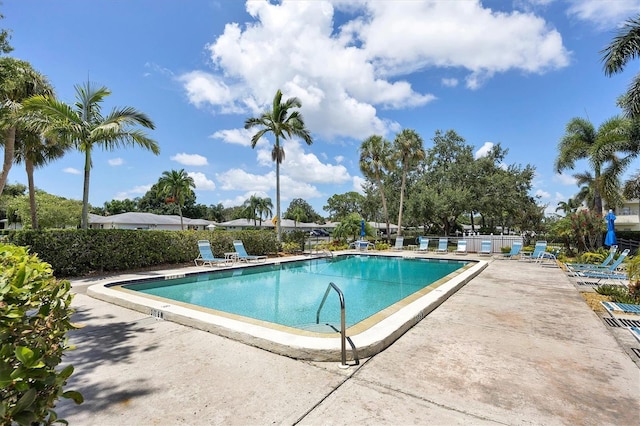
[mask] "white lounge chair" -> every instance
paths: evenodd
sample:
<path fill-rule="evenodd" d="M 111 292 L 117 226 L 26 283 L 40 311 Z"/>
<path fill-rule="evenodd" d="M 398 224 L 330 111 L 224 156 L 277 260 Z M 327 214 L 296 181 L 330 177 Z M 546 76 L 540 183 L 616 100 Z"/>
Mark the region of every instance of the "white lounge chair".
<path fill-rule="evenodd" d="M 199 267 L 199 262 L 203 266 L 227 266 L 232 263 L 231 259 L 222 258 L 218 258 L 214 256 L 209 240 L 198 240 L 199 255 L 194 261 L 195 265 Z"/>
<path fill-rule="evenodd" d="M 467 241 L 465 240 L 458 240 L 457 245 L 455 252 L 455 254 L 467 254 Z"/>
<path fill-rule="evenodd" d="M 421 236 L 419 238 L 418 236 L 419 242 L 419 246 L 417 249 L 417 251 L 428 251 L 429 239 Z"/>
<path fill-rule="evenodd" d="M 438 246 L 435 251 L 437 253 L 448 253 L 448 239 L 446 238 L 439 238 Z"/>
<path fill-rule="evenodd" d="M 480 255 L 491 255 L 492 253 L 492 242 L 489 240 L 483 240 L 481 243 L 481 247 L 478 253 Z"/>
<path fill-rule="evenodd" d="M 236 252 L 239 260 L 248 262 L 249 261 L 265 261 L 268 256 L 256 255 L 249 255 L 246 250 L 241 240 L 234 240 L 233 243 Z"/>
<path fill-rule="evenodd" d="M 400 236 L 398 236 L 395 241 L 395 245 L 393 249 L 396 250 L 403 250 L 404 244 L 404 237 Z"/>

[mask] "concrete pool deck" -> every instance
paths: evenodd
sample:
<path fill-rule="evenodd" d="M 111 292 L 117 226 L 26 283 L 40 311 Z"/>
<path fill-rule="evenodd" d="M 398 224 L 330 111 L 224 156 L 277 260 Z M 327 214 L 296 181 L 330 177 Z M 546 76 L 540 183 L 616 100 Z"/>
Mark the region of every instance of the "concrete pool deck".
<path fill-rule="evenodd" d="M 587 306 L 573 281 L 559 269 L 515 260 L 496 260 L 384 351 L 348 369 L 340 369 L 337 362 L 300 361 L 278 355 L 216 335 L 152 317 L 86 296 L 87 280 L 73 280 L 75 321 L 86 326 L 71 333 L 71 342 L 78 347 L 64 359 L 76 367 L 67 387 L 82 392 L 86 402 L 80 406 L 62 400 L 56 411 L 72 425 L 130 425 L 365 424 L 536 424 L 637 425 L 640 408 L 640 362 L 630 348 L 640 348 L 627 329 L 610 327 Z"/>

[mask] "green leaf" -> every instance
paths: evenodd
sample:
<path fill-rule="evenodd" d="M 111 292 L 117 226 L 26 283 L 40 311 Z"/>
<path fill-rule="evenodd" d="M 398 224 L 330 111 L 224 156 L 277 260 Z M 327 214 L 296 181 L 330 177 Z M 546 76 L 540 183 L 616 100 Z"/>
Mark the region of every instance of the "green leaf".
<path fill-rule="evenodd" d="M 19 425 L 23 425 L 28 426 L 37 423 L 37 418 L 35 414 L 31 411 L 23 411 L 17 414 L 14 414 L 13 418 Z"/>
<path fill-rule="evenodd" d="M 37 393 L 35 388 L 31 388 L 26 391 L 18 401 L 14 407 L 13 412 L 15 414 L 24 411 L 32 405 L 36 398 Z"/>
<path fill-rule="evenodd" d="M 34 352 L 30 349 L 26 347 L 22 346 L 18 346 L 15 350 L 15 354 L 19 361 L 25 365 L 27 365 L 33 360 L 34 356 Z"/>
<path fill-rule="evenodd" d="M 84 402 L 84 398 L 83 397 L 79 392 L 75 391 L 65 391 L 62 395 L 63 399 L 64 398 L 72 399 L 76 404 L 80 404 Z"/>

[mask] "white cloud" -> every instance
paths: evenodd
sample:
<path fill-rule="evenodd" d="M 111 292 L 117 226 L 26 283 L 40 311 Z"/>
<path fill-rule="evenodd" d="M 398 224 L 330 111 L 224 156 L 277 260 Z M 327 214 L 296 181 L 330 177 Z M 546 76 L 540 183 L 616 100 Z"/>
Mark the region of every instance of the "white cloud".
<path fill-rule="evenodd" d="M 189 172 L 188 174 L 194 181 L 197 190 L 206 190 L 211 191 L 215 190 L 216 186 L 214 182 L 206 177 L 205 173 L 197 172 Z"/>
<path fill-rule="evenodd" d="M 637 15 L 640 10 L 640 0 L 617 0 L 613 1 L 593 0 L 570 0 L 570 5 L 568 9 L 568 14 L 576 17 L 581 20 L 587 21 L 594 24 L 601 29 L 616 27 L 620 25 L 629 18 Z"/>
<path fill-rule="evenodd" d="M 553 178 L 553 181 L 559 183 L 563 185 L 576 185 L 576 179 L 571 175 L 570 175 L 562 173 L 560 174 L 555 174 Z"/>
<path fill-rule="evenodd" d="M 454 78 L 442 78 L 441 82 L 443 86 L 448 87 L 455 87 L 457 86 L 459 82 L 458 79 Z"/>
<path fill-rule="evenodd" d="M 535 196 L 539 197 L 544 200 L 545 199 L 547 199 L 551 197 L 551 194 L 548 192 L 541 189 L 539 189 L 535 191 Z"/>
<path fill-rule="evenodd" d="M 474 157 L 476 159 L 486 157 L 493 147 L 494 143 L 490 142 L 486 142 L 475 152 Z"/>
<path fill-rule="evenodd" d="M 251 139 L 254 133 L 253 131 L 241 128 L 239 129 L 230 129 L 217 131 L 209 137 L 213 139 L 220 139 L 226 143 L 235 144 L 243 146 L 251 146 Z M 263 137 L 258 141 L 257 146 L 261 146 L 267 144 L 269 140 L 265 137 Z"/>
<path fill-rule="evenodd" d="M 205 166 L 209 164 L 206 157 L 196 154 L 179 153 L 169 158 L 173 161 L 175 161 L 183 165 L 190 166 Z"/>
<path fill-rule="evenodd" d="M 221 185 L 221 189 L 224 190 L 262 191 L 267 192 L 275 188 L 276 179 L 275 178 L 275 172 L 270 172 L 265 175 L 259 175 L 248 173 L 244 170 L 240 169 L 231 169 L 227 171 L 216 175 L 216 179 Z"/>
<path fill-rule="evenodd" d="M 335 156 L 334 159 L 337 164 L 341 164 L 344 160 L 346 158 L 342 155 L 337 155 L 339 156 Z M 325 156 L 326 158 L 326 155 Z"/>
<path fill-rule="evenodd" d="M 128 190 L 119 192 L 114 196 L 114 199 L 119 200 L 132 199 L 139 195 L 143 195 L 151 189 L 152 185 L 140 185 Z"/>
<path fill-rule="evenodd" d="M 64 168 L 63 171 L 64 173 L 73 174 L 79 175 L 83 173 L 79 170 L 71 167 L 66 167 L 68 168 Z"/>
<path fill-rule="evenodd" d="M 529 13 L 513 12 L 509 13 L 495 12 L 483 6 L 479 0 L 445 2 L 441 1 L 380 2 L 364 1 L 320 1 L 308 2 L 284 0 L 278 3 L 247 0 L 245 8 L 253 19 L 247 24 L 231 23 L 226 25 L 223 33 L 208 46 L 215 72 L 193 71 L 179 76 L 190 102 L 199 107 L 211 106 L 222 112 L 259 113 L 269 107 L 276 89 L 281 88 L 285 97 L 296 96 L 301 100 L 307 126 L 315 133 L 327 139 L 343 136 L 361 139 L 372 134 L 387 134 L 401 127 L 397 122 L 380 119 L 378 109 L 401 109 L 421 106 L 436 99 L 432 94 L 418 92 L 401 76 L 431 68 L 459 68 L 469 72 L 466 81 L 467 87 L 476 89 L 497 73 L 513 70 L 538 73 L 567 66 L 569 54 L 563 46 L 561 36 L 541 18 Z M 338 27 L 334 8 L 348 13 L 349 19 Z M 443 84 L 453 85 L 455 79 L 446 79 Z"/>
<path fill-rule="evenodd" d="M 286 175 L 296 181 L 308 183 L 337 184 L 341 184 L 349 181 L 350 176 L 345 166 L 339 165 L 326 164 L 321 162 L 315 154 L 311 153 L 306 153 L 303 146 L 299 141 L 295 140 L 286 140 L 283 144 L 283 148 L 285 152 L 285 159 L 281 166 L 281 175 Z M 260 164 L 265 165 L 273 166 L 274 163 L 271 158 L 271 148 L 258 150 L 258 160 Z"/>
<path fill-rule="evenodd" d="M 257 191 L 269 194 L 273 201 L 275 210 L 275 191 L 276 179 L 274 170 L 264 175 L 259 175 L 248 173 L 240 169 L 232 169 L 216 176 L 217 180 L 221 183 L 221 190 L 231 190 L 250 191 L 254 193 Z M 281 198 L 281 202 L 295 198 L 311 199 L 322 196 L 316 187 L 307 183 L 299 181 L 285 175 L 280 175 Z"/>
<path fill-rule="evenodd" d="M 119 166 L 123 164 L 124 164 L 124 160 L 121 158 L 113 158 L 115 159 L 110 159 L 108 160 L 108 164 L 111 166 Z"/>
<path fill-rule="evenodd" d="M 355 176 L 352 178 L 353 182 L 353 190 L 363 195 L 364 195 L 364 185 L 367 181 L 365 179 L 359 176 Z"/>

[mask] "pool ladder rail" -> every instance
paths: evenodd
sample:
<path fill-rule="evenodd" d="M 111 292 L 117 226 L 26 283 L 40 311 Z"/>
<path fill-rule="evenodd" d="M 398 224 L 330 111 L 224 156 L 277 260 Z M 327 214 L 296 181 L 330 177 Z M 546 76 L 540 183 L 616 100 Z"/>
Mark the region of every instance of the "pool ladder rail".
<path fill-rule="evenodd" d="M 345 317 L 345 306 L 344 295 L 340 288 L 332 282 L 330 282 L 327 288 L 317 311 L 316 318 L 316 324 L 319 324 L 320 318 L 320 313 L 329 294 L 332 288 L 337 292 L 340 301 L 341 317 L 341 327 L 340 331 L 341 337 L 341 361 L 340 368 L 347 368 L 353 365 L 359 365 L 359 359 L 356 348 L 352 340 L 346 336 Z M 347 364 L 346 359 L 346 342 L 348 340 L 353 351 L 354 364 Z"/>

